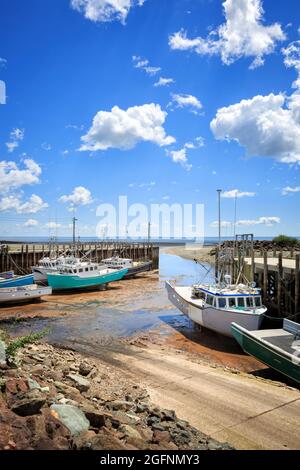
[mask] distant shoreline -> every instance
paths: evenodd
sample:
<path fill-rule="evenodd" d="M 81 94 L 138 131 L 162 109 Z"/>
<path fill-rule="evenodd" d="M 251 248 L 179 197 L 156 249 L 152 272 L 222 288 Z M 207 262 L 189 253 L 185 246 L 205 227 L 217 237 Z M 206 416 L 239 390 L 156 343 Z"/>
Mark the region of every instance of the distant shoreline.
<path fill-rule="evenodd" d="M 175 255 L 185 259 L 192 260 L 196 259 L 197 261 L 205 263 L 214 264 L 215 260 L 215 256 L 213 251 L 216 245 L 210 245 L 194 248 L 190 248 L 186 246 L 178 246 L 163 248 L 161 250 L 162 253 Z"/>

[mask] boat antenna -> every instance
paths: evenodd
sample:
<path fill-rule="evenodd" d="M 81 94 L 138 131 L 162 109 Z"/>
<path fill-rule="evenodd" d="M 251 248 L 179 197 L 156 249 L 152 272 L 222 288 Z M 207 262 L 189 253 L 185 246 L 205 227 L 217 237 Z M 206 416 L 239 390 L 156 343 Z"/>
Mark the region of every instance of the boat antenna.
<path fill-rule="evenodd" d="M 75 252 L 76 240 L 76 221 L 78 221 L 78 219 L 76 219 L 75 215 L 72 220 L 73 224 L 73 244 L 74 250 Z"/>

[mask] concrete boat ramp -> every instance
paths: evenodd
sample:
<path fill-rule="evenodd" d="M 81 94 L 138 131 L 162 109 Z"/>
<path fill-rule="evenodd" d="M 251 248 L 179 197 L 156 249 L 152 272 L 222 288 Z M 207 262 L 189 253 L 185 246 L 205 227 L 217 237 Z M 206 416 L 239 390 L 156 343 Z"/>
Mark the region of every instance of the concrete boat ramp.
<path fill-rule="evenodd" d="M 300 419 L 300 391 L 278 383 L 244 374 L 234 373 L 224 369 L 194 362 L 183 354 L 170 351 L 149 348 L 140 350 L 131 356 L 117 354 L 116 358 L 121 366 L 128 369 L 133 373 L 136 380 L 140 379 L 147 387 L 152 400 L 163 407 L 174 409 L 179 417 L 188 421 L 201 431 L 222 442 L 226 441 L 238 449 L 300 449 L 299 425 Z"/>

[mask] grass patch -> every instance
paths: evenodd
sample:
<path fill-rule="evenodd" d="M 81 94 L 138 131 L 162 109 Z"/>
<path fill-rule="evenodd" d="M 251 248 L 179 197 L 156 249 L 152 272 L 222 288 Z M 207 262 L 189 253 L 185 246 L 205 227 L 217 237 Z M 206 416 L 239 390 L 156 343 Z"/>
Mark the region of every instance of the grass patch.
<path fill-rule="evenodd" d="M 38 341 L 48 334 L 50 330 L 51 329 L 47 328 L 37 333 L 31 333 L 28 335 L 17 338 L 14 340 L 10 341 L 7 347 L 6 348 L 6 354 L 8 358 L 14 358 L 18 349 L 22 348 L 28 344 L 30 344 L 34 343 Z"/>

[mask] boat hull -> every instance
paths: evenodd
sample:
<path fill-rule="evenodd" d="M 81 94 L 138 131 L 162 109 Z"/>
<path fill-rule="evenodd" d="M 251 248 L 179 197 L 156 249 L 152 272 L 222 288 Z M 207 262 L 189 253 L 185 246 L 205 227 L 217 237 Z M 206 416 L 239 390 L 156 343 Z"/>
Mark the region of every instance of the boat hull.
<path fill-rule="evenodd" d="M 102 285 L 122 279 L 127 272 L 127 269 L 122 269 L 124 270 L 113 271 L 109 273 L 93 277 L 89 277 L 85 278 L 74 275 L 66 275 L 58 273 L 47 273 L 48 284 L 54 290 L 67 290 L 80 289 L 95 288 Z"/>
<path fill-rule="evenodd" d="M 151 270 L 152 266 L 152 261 L 147 262 L 141 263 L 135 266 L 129 267 L 128 270 L 127 274 L 123 277 L 125 278 L 129 278 L 141 273 L 146 272 Z"/>
<path fill-rule="evenodd" d="M 53 273 L 58 271 L 50 268 L 48 268 L 48 269 L 40 267 L 32 267 L 32 271 L 35 283 L 40 283 L 47 284 L 47 273 Z"/>
<path fill-rule="evenodd" d="M 245 331 L 245 329 L 241 328 L 239 324 L 233 323 L 231 327 L 233 336 L 245 352 L 259 360 L 265 364 L 300 384 L 300 366 L 298 361 L 294 362 L 279 351 L 272 348 L 271 345 L 262 343 L 259 339 L 252 336 L 250 331 Z"/>
<path fill-rule="evenodd" d="M 15 304 L 20 303 L 29 302 L 33 300 L 38 299 L 46 295 L 51 295 L 52 291 L 51 287 L 40 287 L 36 286 L 36 289 L 27 289 L 23 287 L 17 288 L 9 288 L 0 290 L 0 305 L 9 304 Z"/>
<path fill-rule="evenodd" d="M 168 291 L 168 297 L 172 304 L 191 319 L 195 323 L 205 328 L 209 329 L 225 336 L 232 337 L 231 324 L 232 322 L 236 322 L 248 329 L 251 330 L 259 329 L 262 321 L 262 315 L 256 314 L 252 314 L 241 312 L 221 310 L 211 307 L 202 308 L 193 304 L 182 297 L 170 283 L 166 283 L 167 293 Z"/>
<path fill-rule="evenodd" d="M 34 278 L 33 274 L 29 274 L 29 275 L 20 276 L 12 277 L 14 278 L 0 280 L 0 288 L 18 287 L 35 284 L 34 283 Z"/>

